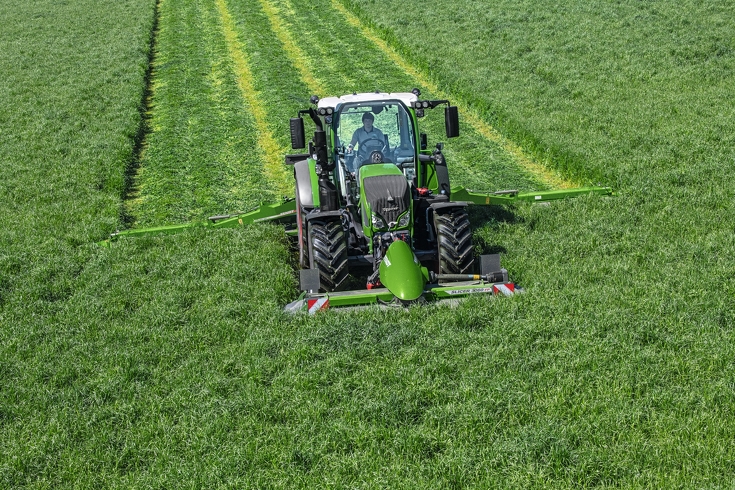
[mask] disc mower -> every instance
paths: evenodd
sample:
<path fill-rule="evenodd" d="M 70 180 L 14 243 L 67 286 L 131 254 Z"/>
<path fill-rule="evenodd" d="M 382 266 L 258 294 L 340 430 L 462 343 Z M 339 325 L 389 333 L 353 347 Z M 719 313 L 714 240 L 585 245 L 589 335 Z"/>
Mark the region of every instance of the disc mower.
<path fill-rule="evenodd" d="M 456 298 L 478 293 L 511 294 L 518 291 L 502 267 L 498 254 L 475 257 L 467 208 L 470 204 L 496 205 L 522 201 L 540 202 L 588 194 L 611 195 L 611 188 L 589 187 L 564 190 L 522 193 L 515 190 L 481 193 L 451 186 L 442 142 L 429 149 L 426 134 L 419 130 L 418 121 L 429 111 L 443 106 L 446 138 L 459 136 L 458 109 L 447 100 L 425 100 L 416 88 L 410 93 L 363 93 L 323 98 L 311 97 L 311 107 L 299 111 L 289 122 L 292 149 L 308 148 L 308 152 L 287 155 L 284 161 L 294 169 L 295 197 L 281 203 L 265 204 L 250 212 L 236 215 L 214 216 L 199 226 L 228 227 L 257 222 L 283 223 L 287 233 L 297 239 L 301 297 L 285 307 L 289 311 L 316 311 L 330 307 L 386 303 L 403 305 L 440 299 Z M 110 238 L 155 233 L 171 233 L 196 225 L 186 224 L 117 232 Z M 304 121 L 306 115 L 316 129 L 307 143 Z M 364 288 L 354 290 L 355 277 L 363 278 Z"/>

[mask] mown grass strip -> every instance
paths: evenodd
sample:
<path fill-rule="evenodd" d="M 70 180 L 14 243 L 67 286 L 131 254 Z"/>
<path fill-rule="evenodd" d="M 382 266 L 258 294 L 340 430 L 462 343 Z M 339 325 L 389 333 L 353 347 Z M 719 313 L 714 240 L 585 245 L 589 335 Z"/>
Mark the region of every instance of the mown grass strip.
<path fill-rule="evenodd" d="M 290 97 L 284 98 L 283 94 L 300 93 L 301 103 L 291 111 L 307 106 L 306 93 L 316 93 L 321 96 L 377 90 L 385 92 L 405 91 L 418 86 L 427 97 L 432 97 L 431 91 L 399 66 L 374 44 L 367 41 L 345 21 L 343 16 L 330 5 L 329 0 L 309 0 L 296 3 L 285 1 L 276 3 L 271 0 L 240 0 L 232 3 L 233 16 L 237 19 L 241 38 L 252 55 L 253 65 L 258 67 L 256 75 L 261 85 L 258 89 L 272 96 L 274 107 L 269 108 L 272 124 L 278 124 L 273 113 L 288 104 Z M 445 153 L 452 163 L 452 180 L 454 184 L 481 190 L 494 190 L 502 188 L 536 189 L 545 188 L 546 184 L 517 165 L 506 151 L 480 134 L 470 125 L 465 125 L 462 138 L 452 141 Z M 421 120 L 421 128 L 435 141 L 440 141 L 443 128 L 441 115 L 436 112 Z M 297 89 L 298 84 L 288 83 L 289 73 L 303 81 L 303 73 L 309 73 L 313 84 L 318 84 L 316 91 L 305 83 L 300 92 L 289 92 Z M 304 32 L 321 42 L 307 43 L 293 43 Z M 277 69 L 284 75 L 274 78 L 268 73 Z M 263 30 L 262 25 L 271 22 L 272 30 Z M 287 50 L 283 43 L 295 46 Z M 288 128 L 284 126 L 282 131 L 288 135 Z M 282 87 L 278 91 L 273 85 Z"/>
<path fill-rule="evenodd" d="M 220 14 L 224 36 L 226 40 L 229 53 L 233 61 L 237 77 L 238 85 L 252 112 L 259 133 L 258 144 L 262 151 L 265 159 L 264 172 L 271 183 L 285 195 L 291 192 L 290 188 L 287 184 L 287 175 L 283 164 L 281 148 L 268 127 L 268 117 L 267 110 L 260 101 L 259 94 L 255 89 L 253 73 L 250 68 L 248 57 L 238 37 L 237 30 L 231 14 L 225 0 L 216 0 L 216 4 Z"/>
<path fill-rule="evenodd" d="M 535 161 L 519 146 L 506 138 L 477 114 L 465 105 L 459 109 L 464 119 L 482 136 L 498 145 L 511 155 L 521 167 L 537 178 L 555 188 L 569 188 L 577 186 L 572 182 L 568 181 L 542 164 Z M 391 46 L 385 41 L 365 27 L 364 23 L 353 14 L 338 0 L 331 0 L 332 6 L 343 15 L 349 24 L 360 31 L 363 36 L 374 44 L 393 62 L 436 96 L 440 98 L 450 99 L 449 95 L 440 90 L 438 86 L 425 75 L 409 63 Z"/>
<path fill-rule="evenodd" d="M 166 2 L 161 5 L 151 85 L 149 132 L 146 136 L 146 145 L 135 181 L 135 190 L 126 203 L 137 227 L 186 222 L 217 214 L 240 211 L 249 208 L 263 200 L 274 200 L 282 195 L 264 175 L 255 120 L 238 85 L 236 72 L 224 36 L 219 12 L 214 2 Z"/>
<path fill-rule="evenodd" d="M 267 0 L 259 0 L 260 4 L 270 23 L 272 31 L 274 32 L 294 66 L 298 71 L 302 80 L 313 94 L 324 94 L 323 84 L 313 75 L 315 71 L 313 66 L 308 62 L 309 58 L 299 46 L 290 32 L 289 27 L 284 21 L 279 8 Z M 286 3 L 285 7 L 288 8 L 290 4 Z"/>
<path fill-rule="evenodd" d="M 290 140 L 289 119 L 295 116 L 298 110 L 308 104 L 308 95 L 310 90 L 303 81 L 299 71 L 287 54 L 273 29 L 269 29 L 270 21 L 258 0 L 228 0 L 231 16 L 243 49 L 247 53 L 252 76 L 253 89 L 257 92 L 261 106 L 267 110 L 268 126 L 276 142 L 281 148 L 281 156 L 291 151 Z M 288 178 L 288 187 L 293 190 L 292 180 Z"/>

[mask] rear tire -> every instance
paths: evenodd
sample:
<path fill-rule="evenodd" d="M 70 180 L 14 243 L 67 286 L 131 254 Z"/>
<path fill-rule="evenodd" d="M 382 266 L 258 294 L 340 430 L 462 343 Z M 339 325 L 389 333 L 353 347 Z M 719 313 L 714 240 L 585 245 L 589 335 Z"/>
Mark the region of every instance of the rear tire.
<path fill-rule="evenodd" d="M 346 236 L 340 221 L 322 221 L 314 219 L 309 222 L 309 233 L 311 244 L 311 268 L 319 269 L 320 277 L 320 291 L 324 292 L 339 291 L 344 287 L 348 276 L 348 250 Z"/>
<path fill-rule="evenodd" d="M 434 219 L 437 233 L 439 263 L 439 274 L 473 274 L 474 256 L 470 223 L 465 208 L 454 208 L 435 213 Z"/>

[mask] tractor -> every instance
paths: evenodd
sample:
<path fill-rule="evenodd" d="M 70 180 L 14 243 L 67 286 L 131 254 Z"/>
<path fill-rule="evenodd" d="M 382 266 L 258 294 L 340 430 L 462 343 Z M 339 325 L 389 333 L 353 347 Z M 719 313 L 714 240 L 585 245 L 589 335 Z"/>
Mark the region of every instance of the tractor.
<path fill-rule="evenodd" d="M 397 290 L 393 291 L 401 301 L 417 300 L 423 292 L 423 283 L 446 274 L 472 274 L 474 263 L 471 230 L 466 212 L 467 202 L 452 201 L 449 177 L 441 143 L 428 152 L 426 134 L 419 133 L 417 121 L 427 111 L 445 103 L 446 138 L 459 136 L 458 110 L 446 100 L 420 100 L 418 89 L 410 93 L 366 93 L 310 100 L 317 106 L 303 111 L 290 121 L 292 147 L 296 149 L 305 147 L 304 115 L 308 115 L 317 127 L 307 153 L 287 156 L 286 161 L 294 166 L 299 259 L 307 289 L 326 293 L 343 290 L 351 270 L 363 267 L 371 269 L 365 286 L 370 290 L 391 282 L 389 269 L 396 267 Z M 399 255 L 410 263 L 394 262 L 390 257 Z M 370 132 L 362 125 L 372 120 Z M 424 272 L 419 264 L 428 266 Z"/>
<path fill-rule="evenodd" d="M 447 100 L 423 100 L 418 89 L 405 93 L 355 93 L 338 97 L 311 98 L 312 107 L 299 111 L 298 116 L 290 120 L 291 143 L 294 149 L 305 148 L 304 116 L 308 115 L 316 128 L 306 153 L 286 156 L 286 162 L 294 166 L 296 211 L 301 289 L 311 295 L 321 293 L 336 302 L 347 304 L 389 300 L 406 304 L 431 298 L 480 292 L 515 291 L 497 255 L 480 256 L 481 270 L 477 270 L 467 209 L 470 202 L 457 197 L 474 197 L 462 188 L 457 195 L 453 194 L 442 143 L 429 150 L 426 134 L 419 131 L 418 121 L 430 110 L 443 106 L 446 138 L 459 137 L 459 110 Z M 365 291 L 334 295 L 347 286 L 351 271 L 368 268 Z M 317 296 L 312 298 L 311 305 L 318 307 Z M 536 201 L 544 198 L 535 194 Z M 511 191 L 512 198 L 519 194 Z"/>

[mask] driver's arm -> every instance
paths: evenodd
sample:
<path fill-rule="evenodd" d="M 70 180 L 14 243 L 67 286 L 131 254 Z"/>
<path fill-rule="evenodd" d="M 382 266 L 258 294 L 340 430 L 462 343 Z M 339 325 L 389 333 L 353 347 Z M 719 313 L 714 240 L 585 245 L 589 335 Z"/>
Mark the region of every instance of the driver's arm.
<path fill-rule="evenodd" d="M 360 128 L 359 128 L 353 132 L 353 135 L 350 143 L 348 146 L 349 149 L 352 149 L 358 142 L 358 134 L 360 130 Z"/>

